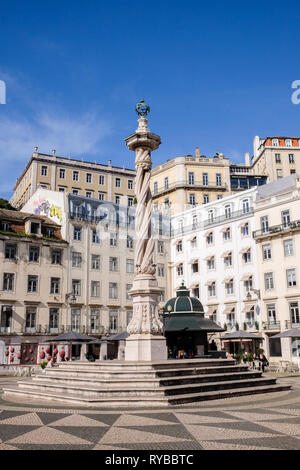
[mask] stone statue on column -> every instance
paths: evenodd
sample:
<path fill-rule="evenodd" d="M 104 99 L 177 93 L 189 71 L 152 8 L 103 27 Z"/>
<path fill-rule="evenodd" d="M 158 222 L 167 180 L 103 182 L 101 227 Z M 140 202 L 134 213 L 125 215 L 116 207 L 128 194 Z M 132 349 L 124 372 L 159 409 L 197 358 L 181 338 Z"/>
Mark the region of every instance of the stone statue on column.
<path fill-rule="evenodd" d="M 135 165 L 136 169 L 136 178 L 135 189 L 137 206 L 136 207 L 135 229 L 136 233 L 135 240 L 135 276 L 130 294 L 133 299 L 133 317 L 127 329 L 130 334 L 126 341 L 125 360 L 167 360 L 167 355 L 166 339 L 163 335 L 163 325 L 158 316 L 158 298 L 161 292 L 156 279 L 156 268 L 154 261 L 155 240 L 152 236 L 151 216 L 152 212 L 152 196 L 150 187 L 151 169 L 152 165 L 151 158 L 151 151 L 157 149 L 161 142 L 160 137 L 150 132 L 146 116 L 150 110 L 149 106 L 143 101 L 136 105 L 136 110 L 140 117 L 138 121 L 139 125 L 135 133 L 125 139 L 128 148 L 136 153 Z"/>

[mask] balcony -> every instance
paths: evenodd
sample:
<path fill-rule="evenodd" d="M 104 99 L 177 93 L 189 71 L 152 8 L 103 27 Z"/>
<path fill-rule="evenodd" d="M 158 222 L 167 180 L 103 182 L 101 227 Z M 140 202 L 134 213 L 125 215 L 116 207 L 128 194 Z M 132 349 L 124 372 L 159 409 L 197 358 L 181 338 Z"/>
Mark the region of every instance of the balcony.
<path fill-rule="evenodd" d="M 273 226 L 263 229 L 257 230 L 253 232 L 253 238 L 257 238 L 270 236 L 284 233 L 289 231 L 298 230 L 300 229 L 300 219 L 289 223 L 285 225 L 283 224 Z"/>
<path fill-rule="evenodd" d="M 224 191 L 227 189 L 226 184 L 217 185 L 217 183 L 215 182 L 208 182 L 208 184 L 203 184 L 203 182 L 197 181 L 196 181 L 192 184 L 189 183 L 185 181 L 177 181 L 177 182 L 163 186 L 159 187 L 154 191 L 152 191 L 152 193 L 153 199 L 164 194 L 166 194 L 174 190 L 183 188 L 185 189 L 200 190 L 198 189 L 205 190 L 211 190 Z"/>
<path fill-rule="evenodd" d="M 281 322 L 279 321 L 276 321 L 272 322 L 263 322 L 263 326 L 262 324 L 263 330 L 276 331 L 280 331 L 281 329 Z"/>
<path fill-rule="evenodd" d="M 195 223 L 176 229 L 171 229 L 171 236 L 174 237 L 186 234 L 195 230 L 195 229 L 202 230 L 227 221 L 230 222 L 233 220 L 243 217 L 249 216 L 253 214 L 253 208 L 249 208 L 248 212 L 243 210 L 233 212 L 229 215 L 225 215 L 225 214 L 208 219 L 202 222 Z"/>
<path fill-rule="evenodd" d="M 300 318 L 298 322 L 294 321 L 297 319 L 287 320 L 285 322 L 285 329 L 300 328 Z"/>

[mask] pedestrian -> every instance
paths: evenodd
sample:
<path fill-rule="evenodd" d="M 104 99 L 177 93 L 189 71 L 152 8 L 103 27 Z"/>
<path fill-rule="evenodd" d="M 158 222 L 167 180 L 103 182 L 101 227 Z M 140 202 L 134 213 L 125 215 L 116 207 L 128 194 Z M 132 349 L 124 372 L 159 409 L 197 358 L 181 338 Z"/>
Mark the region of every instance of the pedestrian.
<path fill-rule="evenodd" d="M 261 369 L 263 373 L 265 371 L 265 367 L 268 367 L 269 365 L 269 363 L 265 355 L 264 354 L 260 354 L 260 358 L 259 361 L 260 359 Z"/>

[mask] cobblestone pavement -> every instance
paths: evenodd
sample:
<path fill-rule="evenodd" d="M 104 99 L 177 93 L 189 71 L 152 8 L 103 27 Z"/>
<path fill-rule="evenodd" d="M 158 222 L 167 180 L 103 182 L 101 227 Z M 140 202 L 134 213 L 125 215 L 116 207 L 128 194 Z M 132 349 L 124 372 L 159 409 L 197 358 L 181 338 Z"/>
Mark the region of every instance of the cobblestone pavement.
<path fill-rule="evenodd" d="M 77 450 L 82 449 L 115 450 L 208 450 L 300 450 L 300 375 L 292 377 L 287 376 L 279 379 L 281 383 L 289 383 L 294 388 L 290 391 L 232 398 L 166 408 L 153 409 L 97 409 L 43 402 L 22 403 L 15 400 L 3 400 L 0 396 L 0 450 L 41 450 L 46 449 Z M 18 379 L 0 376 L 0 387 L 11 384 Z"/>

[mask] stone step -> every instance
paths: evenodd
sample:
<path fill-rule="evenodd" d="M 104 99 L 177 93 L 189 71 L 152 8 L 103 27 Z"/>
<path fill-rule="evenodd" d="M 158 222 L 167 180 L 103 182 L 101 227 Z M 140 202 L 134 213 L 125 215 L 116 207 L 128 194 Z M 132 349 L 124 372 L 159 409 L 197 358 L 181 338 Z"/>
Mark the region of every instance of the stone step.
<path fill-rule="evenodd" d="M 117 370 L 109 371 L 91 371 L 83 369 L 79 369 L 55 367 L 46 369 L 45 375 L 50 377 L 61 375 L 65 377 L 78 377 L 84 379 L 88 378 L 95 379 L 100 377 L 104 379 L 109 379 L 112 377 L 123 377 L 135 379 L 145 378 L 166 377 L 195 375 L 204 374 L 204 375 L 209 374 L 233 372 L 238 372 L 249 371 L 248 366 L 240 365 L 236 365 L 232 366 L 224 366 L 204 368 L 196 368 L 168 369 L 141 371 L 138 370 L 129 372 L 124 370 L 116 371 Z M 42 376 L 39 374 L 35 376 Z"/>
<path fill-rule="evenodd" d="M 46 392 L 40 393 L 35 391 L 27 392 L 17 387 L 6 388 L 4 391 L 5 397 L 17 398 L 25 401 L 26 399 L 31 401 L 35 400 L 44 404 L 48 401 L 51 402 L 67 403 L 71 405 L 78 405 L 90 407 L 107 408 L 125 408 L 156 407 L 176 406 L 177 405 L 192 403 L 199 401 L 214 400 L 239 396 L 270 393 L 290 390 L 290 386 L 278 384 L 273 385 L 264 385 L 252 387 L 231 389 L 232 390 L 222 390 L 199 393 L 190 393 L 190 394 L 168 397 L 142 397 L 138 400 L 134 397 L 111 397 L 107 398 L 103 397 L 97 399 L 93 398 L 88 398 L 55 393 Z"/>
<path fill-rule="evenodd" d="M 90 384 L 93 386 L 104 387 L 108 385 L 112 388 L 122 387 L 127 384 L 131 384 L 134 382 L 135 386 L 140 388 L 146 385 L 150 385 L 154 387 L 165 386 L 170 386 L 178 384 L 182 385 L 186 384 L 221 381 L 231 381 L 243 379 L 250 379 L 260 377 L 263 372 L 255 371 L 244 371 L 240 372 L 230 372 L 226 373 L 190 375 L 184 376 L 160 377 L 134 378 L 134 381 L 127 376 L 126 378 L 116 378 L 113 373 L 110 378 L 105 378 L 97 376 L 96 378 L 86 377 L 75 377 L 64 374 L 51 375 L 51 383 L 56 384 L 63 384 L 83 386 Z M 45 382 L 48 383 L 50 377 L 47 375 L 38 375 L 33 377 L 33 382 L 41 384 Z"/>
<path fill-rule="evenodd" d="M 56 393 L 63 393 L 69 395 L 80 395 L 85 397 L 96 398 L 106 396 L 134 396 L 138 397 L 145 396 L 165 396 L 195 393 L 201 393 L 207 391 L 214 391 L 222 389 L 230 389 L 263 385 L 272 385 L 276 383 L 276 378 L 256 377 L 258 378 L 223 381 L 177 385 L 154 387 L 150 385 L 146 385 L 138 387 L 134 384 L 128 382 L 121 387 L 113 387 L 109 385 L 104 388 L 103 384 L 99 385 L 73 385 L 65 382 L 59 383 L 53 383 L 53 381 L 38 383 L 34 381 L 22 381 L 18 383 L 20 389 L 27 390 L 45 392 L 52 391 Z"/>

